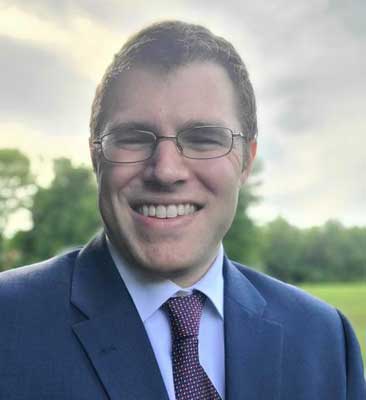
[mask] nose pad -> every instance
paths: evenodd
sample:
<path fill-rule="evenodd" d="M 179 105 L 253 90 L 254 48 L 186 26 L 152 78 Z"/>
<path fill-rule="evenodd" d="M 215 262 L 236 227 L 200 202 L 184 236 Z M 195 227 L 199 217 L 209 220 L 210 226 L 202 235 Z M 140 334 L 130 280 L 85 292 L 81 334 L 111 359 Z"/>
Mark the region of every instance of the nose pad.
<path fill-rule="evenodd" d="M 176 140 L 176 137 L 159 137 L 149 166 L 145 170 L 145 179 L 157 182 L 166 185 L 185 181 L 188 177 L 189 173 L 186 165 L 184 162 L 182 154 L 182 148 Z M 159 143 L 159 141 L 173 141 L 173 143 Z"/>
<path fill-rule="evenodd" d="M 176 140 L 175 143 L 176 147 L 181 155 L 183 155 L 183 149 L 179 142 Z"/>
<path fill-rule="evenodd" d="M 154 158 L 158 159 L 163 158 L 164 160 L 171 161 L 177 157 L 180 159 L 182 156 L 182 148 L 178 142 L 176 141 L 176 137 L 159 137 L 155 146 L 153 158 Z M 167 143 L 161 143 L 165 141 L 167 142 L 171 141 L 172 143 L 171 144 Z"/>
<path fill-rule="evenodd" d="M 181 155 L 183 152 L 183 150 L 180 144 L 178 143 L 177 138 L 176 136 L 161 136 L 157 138 L 156 146 L 155 147 L 155 151 L 159 144 L 159 142 L 166 141 L 170 141 L 174 142 L 175 146 Z"/>

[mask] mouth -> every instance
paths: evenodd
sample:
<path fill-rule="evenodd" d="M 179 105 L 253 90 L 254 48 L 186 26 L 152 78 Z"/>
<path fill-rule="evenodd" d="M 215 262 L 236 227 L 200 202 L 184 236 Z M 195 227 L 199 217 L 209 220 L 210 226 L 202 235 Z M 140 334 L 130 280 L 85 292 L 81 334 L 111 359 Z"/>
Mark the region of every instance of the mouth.
<path fill-rule="evenodd" d="M 132 207 L 134 211 L 146 217 L 150 217 L 154 218 L 163 219 L 182 217 L 194 214 L 202 208 L 202 207 L 196 204 L 192 203 L 166 204 L 142 204 Z"/>

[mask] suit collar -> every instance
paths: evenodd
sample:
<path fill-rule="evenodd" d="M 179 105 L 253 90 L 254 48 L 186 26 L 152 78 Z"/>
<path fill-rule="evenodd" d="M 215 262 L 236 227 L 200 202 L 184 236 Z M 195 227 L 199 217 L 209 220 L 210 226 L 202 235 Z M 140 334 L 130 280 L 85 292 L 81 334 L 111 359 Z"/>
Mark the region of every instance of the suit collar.
<path fill-rule="evenodd" d="M 225 256 L 224 262 L 225 298 L 230 299 L 230 301 L 236 302 L 238 306 L 248 313 L 260 317 L 262 316 L 267 304 L 265 299 L 255 287 L 237 267 Z"/>
<path fill-rule="evenodd" d="M 123 282 L 107 250 L 104 235 L 100 235 L 81 251 L 76 262 L 72 283 L 71 303 L 84 314 L 86 318 L 72 327 L 95 369 L 109 396 L 113 400 L 121 399 L 132 400 L 137 398 L 153 400 L 169 400 L 158 366 L 142 322 Z M 266 301 L 252 283 L 226 258 L 224 264 L 224 298 L 226 377 L 226 400 L 235 400 L 243 398 L 248 400 L 280 399 L 281 363 L 283 341 L 282 327 L 279 323 L 268 318 Z"/>
<path fill-rule="evenodd" d="M 164 400 L 168 399 L 166 391 L 153 351 L 141 320 L 122 280 L 111 258 L 106 246 L 104 235 L 100 235 L 82 250 L 77 258 L 72 283 L 71 303 L 85 315 L 86 319 L 73 325 L 73 330 L 92 363 L 107 393 L 112 400 L 122 399 L 127 400 L 141 399 Z"/>
<path fill-rule="evenodd" d="M 223 320 L 223 260 L 224 254 L 222 245 L 221 244 L 217 255 L 209 270 L 200 280 L 188 288 L 182 288 L 172 281 L 162 277 L 153 277 L 141 269 L 137 269 L 130 265 L 117 251 L 111 242 L 106 237 L 106 242 L 112 258 L 123 281 L 127 288 L 143 322 L 145 323 L 147 319 L 153 315 L 168 299 L 180 291 L 191 292 L 195 289 L 200 291 L 205 294 L 215 308 L 219 315 Z"/>
<path fill-rule="evenodd" d="M 77 258 L 72 280 L 71 301 L 74 305 L 88 317 L 91 318 L 97 315 L 103 314 L 115 305 L 117 299 L 121 300 L 121 295 L 124 291 L 124 285 L 114 265 L 106 246 L 105 236 L 101 233 L 89 243 L 86 247 L 82 249 Z"/>
<path fill-rule="evenodd" d="M 254 400 L 280 399 L 281 373 L 282 350 L 283 344 L 283 332 L 281 324 L 266 317 L 267 302 L 254 286 L 238 268 L 225 258 L 224 265 L 225 287 L 224 291 L 225 295 L 224 310 L 225 326 L 226 400 L 235 400 L 239 399 Z"/>

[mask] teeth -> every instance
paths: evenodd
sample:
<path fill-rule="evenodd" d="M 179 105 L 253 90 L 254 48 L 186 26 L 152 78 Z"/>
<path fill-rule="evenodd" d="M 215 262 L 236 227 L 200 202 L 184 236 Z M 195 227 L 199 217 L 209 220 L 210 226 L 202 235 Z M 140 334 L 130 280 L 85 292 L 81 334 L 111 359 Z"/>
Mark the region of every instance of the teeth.
<path fill-rule="evenodd" d="M 166 218 L 175 218 L 178 216 L 190 215 L 194 213 L 197 209 L 196 205 L 190 204 L 177 204 L 179 205 L 171 204 L 166 206 L 164 205 L 149 205 L 145 204 L 138 208 L 138 212 L 146 216 L 154 217 L 163 219 Z"/>
<path fill-rule="evenodd" d="M 167 211 L 165 206 L 160 205 L 156 207 L 156 217 L 161 218 L 166 218 Z"/>
<path fill-rule="evenodd" d="M 177 208 L 175 205 L 169 205 L 167 208 L 167 214 L 166 212 L 167 218 L 174 218 L 176 217 L 178 213 Z"/>

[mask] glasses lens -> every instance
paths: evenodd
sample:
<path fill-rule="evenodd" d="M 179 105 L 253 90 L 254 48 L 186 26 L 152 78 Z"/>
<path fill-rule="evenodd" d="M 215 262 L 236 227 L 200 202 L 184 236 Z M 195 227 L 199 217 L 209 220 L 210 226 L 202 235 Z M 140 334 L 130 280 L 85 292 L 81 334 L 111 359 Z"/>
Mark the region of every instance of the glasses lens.
<path fill-rule="evenodd" d="M 151 156 L 156 141 L 154 134 L 150 132 L 131 129 L 125 129 L 116 131 L 103 137 L 102 142 L 103 154 L 106 159 L 113 162 L 134 162 L 146 160 Z"/>
<path fill-rule="evenodd" d="M 230 129 L 221 127 L 195 127 L 195 128 L 180 132 L 177 139 L 183 151 L 184 156 L 191 158 L 202 159 L 206 159 L 220 157 L 228 153 L 232 147 L 232 133 Z"/>

